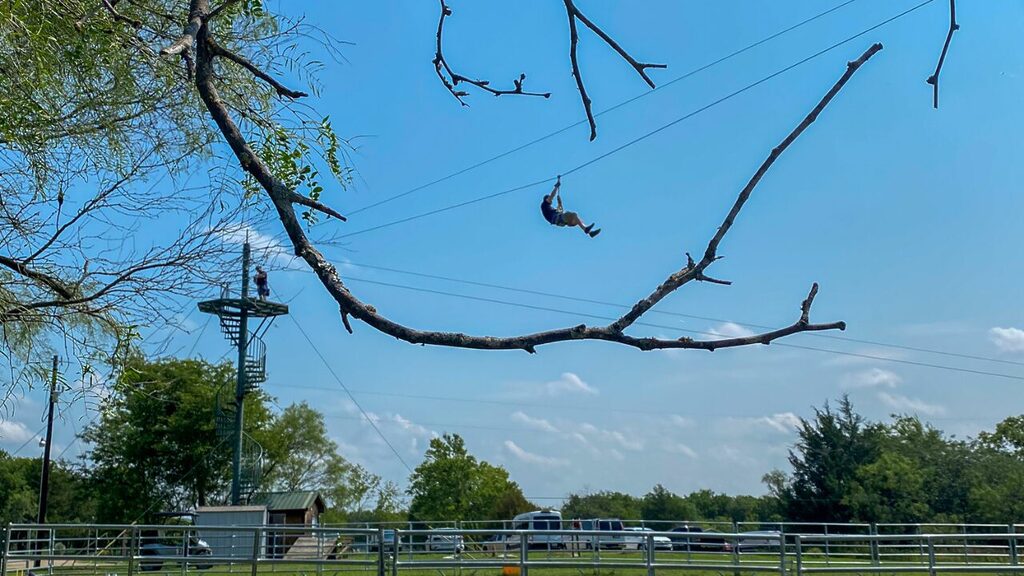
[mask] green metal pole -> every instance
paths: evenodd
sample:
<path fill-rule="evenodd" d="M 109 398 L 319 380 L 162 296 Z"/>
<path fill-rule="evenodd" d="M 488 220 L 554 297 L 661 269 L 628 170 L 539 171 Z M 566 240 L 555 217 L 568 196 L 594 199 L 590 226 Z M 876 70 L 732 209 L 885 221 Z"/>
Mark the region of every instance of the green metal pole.
<path fill-rule="evenodd" d="M 248 330 L 248 316 L 246 302 L 248 298 L 249 284 L 250 245 L 247 241 L 243 247 L 242 270 L 241 305 L 238 344 L 238 361 L 235 403 L 234 444 L 233 448 L 231 501 L 232 505 L 239 505 L 241 498 L 240 492 L 244 413 L 244 399 L 246 388 L 246 381 L 245 366 L 247 358 Z"/>

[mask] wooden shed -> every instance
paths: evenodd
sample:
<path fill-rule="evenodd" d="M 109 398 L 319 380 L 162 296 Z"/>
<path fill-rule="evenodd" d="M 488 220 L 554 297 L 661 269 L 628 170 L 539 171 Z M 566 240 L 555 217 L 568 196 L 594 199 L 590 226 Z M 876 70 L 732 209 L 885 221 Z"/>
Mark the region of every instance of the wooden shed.
<path fill-rule="evenodd" d="M 281 491 L 256 493 L 249 501 L 249 505 L 261 505 L 266 507 L 268 514 L 268 525 L 307 526 L 319 526 L 319 515 L 326 509 L 325 501 L 317 491 Z"/>

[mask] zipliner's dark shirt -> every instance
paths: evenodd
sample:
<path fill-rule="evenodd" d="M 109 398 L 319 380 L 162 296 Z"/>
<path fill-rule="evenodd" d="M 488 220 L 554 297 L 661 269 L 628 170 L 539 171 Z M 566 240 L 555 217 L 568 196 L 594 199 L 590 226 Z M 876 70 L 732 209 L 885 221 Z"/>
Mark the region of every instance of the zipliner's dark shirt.
<path fill-rule="evenodd" d="M 544 217 L 551 225 L 558 225 L 560 221 L 561 212 L 553 207 L 552 201 L 545 197 L 542 201 L 541 210 Z"/>

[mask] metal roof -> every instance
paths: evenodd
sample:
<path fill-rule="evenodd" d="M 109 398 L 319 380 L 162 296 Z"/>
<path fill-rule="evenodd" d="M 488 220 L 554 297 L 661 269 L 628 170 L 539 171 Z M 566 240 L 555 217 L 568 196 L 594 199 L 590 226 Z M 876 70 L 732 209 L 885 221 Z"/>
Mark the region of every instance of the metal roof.
<path fill-rule="evenodd" d="M 326 507 L 323 499 L 317 491 L 281 491 L 279 492 L 267 492 L 254 494 L 250 500 L 250 504 L 264 505 L 270 511 L 293 510 L 306 510 L 316 505 L 319 512 L 323 511 Z"/>

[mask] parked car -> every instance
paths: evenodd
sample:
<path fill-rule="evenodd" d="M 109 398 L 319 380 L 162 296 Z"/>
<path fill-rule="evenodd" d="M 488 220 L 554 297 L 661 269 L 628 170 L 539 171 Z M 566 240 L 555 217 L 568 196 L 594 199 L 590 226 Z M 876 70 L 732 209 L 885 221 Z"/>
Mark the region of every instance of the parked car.
<path fill-rule="evenodd" d="M 426 547 L 428 551 L 443 551 L 459 553 L 463 552 L 465 548 L 463 535 L 454 532 L 454 529 L 448 528 L 441 528 L 436 532 L 446 532 L 451 531 L 451 534 L 431 534 L 427 540 Z"/>
<path fill-rule="evenodd" d="M 718 536 L 704 536 L 705 532 L 701 527 L 693 525 L 684 525 L 671 528 L 671 532 L 680 534 L 679 535 L 670 537 L 672 544 L 672 549 L 678 551 L 687 551 L 692 552 L 696 551 L 707 552 L 731 552 L 732 548 L 731 544 L 722 537 Z"/>
<path fill-rule="evenodd" d="M 631 549 L 642 550 L 646 549 L 648 540 L 649 533 L 653 532 L 652 528 L 642 527 L 626 527 L 624 531 L 636 533 L 624 537 L 625 549 Z M 672 550 L 673 544 L 669 537 L 661 535 L 656 535 L 652 537 L 654 550 Z"/>
<path fill-rule="evenodd" d="M 396 544 L 396 531 L 392 529 L 386 529 L 382 531 L 383 547 L 384 551 L 401 551 L 403 543 L 400 536 Z M 376 536 L 371 536 L 369 542 L 368 546 L 371 552 L 376 552 L 381 548 L 379 540 L 381 539 Z"/>
<path fill-rule="evenodd" d="M 520 539 L 518 536 L 509 534 L 495 534 L 483 542 L 481 546 L 484 552 L 488 553 L 493 556 L 502 555 L 507 551 L 516 550 L 520 547 Z"/>
<path fill-rule="evenodd" d="M 742 533 L 745 537 L 737 540 L 736 545 L 737 552 L 741 553 L 759 551 L 779 551 L 781 532 L 773 530 L 764 530 L 762 531 L 751 531 Z"/>
<path fill-rule="evenodd" d="M 164 512 L 157 514 L 162 523 L 167 523 L 167 528 L 154 527 L 141 530 L 139 534 L 139 555 L 145 557 L 210 557 L 214 553 L 209 544 L 194 533 L 195 514 L 190 512 Z M 140 563 L 140 569 L 146 571 L 162 570 L 165 560 L 143 559 Z M 206 570 L 211 568 L 212 564 L 198 564 L 191 564 L 195 569 Z"/>
<path fill-rule="evenodd" d="M 165 560 L 147 559 L 151 557 L 208 557 L 212 555 L 212 549 L 205 541 L 192 534 L 179 536 L 168 534 L 167 531 L 156 529 L 143 529 L 139 535 L 139 543 L 140 555 L 145 558 L 139 562 L 142 571 L 157 571 L 163 568 Z M 192 565 L 197 569 L 204 570 L 211 568 L 213 564 L 201 564 L 197 563 Z"/>

